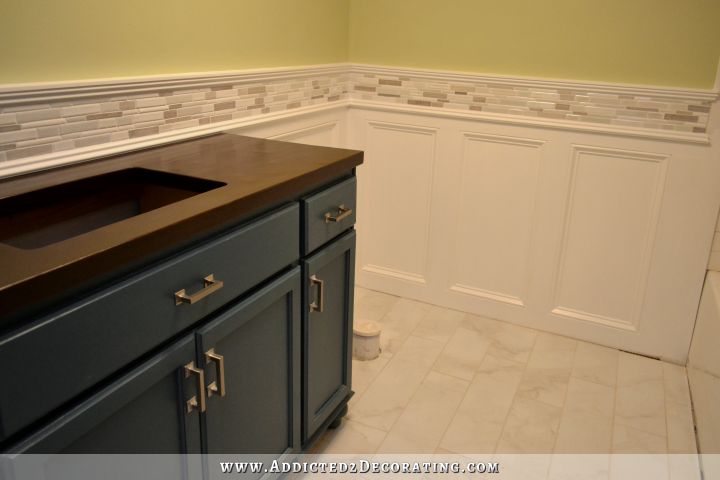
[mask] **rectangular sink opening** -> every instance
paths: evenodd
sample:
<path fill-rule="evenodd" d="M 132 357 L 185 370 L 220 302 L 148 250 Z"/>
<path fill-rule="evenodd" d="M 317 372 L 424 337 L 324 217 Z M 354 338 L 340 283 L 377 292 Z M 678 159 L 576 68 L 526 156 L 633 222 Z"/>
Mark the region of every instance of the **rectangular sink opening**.
<path fill-rule="evenodd" d="M 140 168 L 131 168 L 58 185 L 6 198 L 0 200 L 0 242 L 21 249 L 34 249 L 44 247 L 159 208 L 226 185 L 220 182 Z"/>

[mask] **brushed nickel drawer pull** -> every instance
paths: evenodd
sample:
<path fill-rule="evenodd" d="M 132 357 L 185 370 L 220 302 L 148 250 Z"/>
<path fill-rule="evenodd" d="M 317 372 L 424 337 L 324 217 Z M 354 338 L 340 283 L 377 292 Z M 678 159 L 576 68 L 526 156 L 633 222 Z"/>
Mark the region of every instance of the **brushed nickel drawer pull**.
<path fill-rule="evenodd" d="M 333 216 L 330 212 L 325 213 L 324 216 L 325 223 L 335 222 L 339 222 L 352 215 L 353 211 L 352 209 L 346 208 L 344 204 L 337 206 L 338 211 L 337 216 Z"/>
<path fill-rule="evenodd" d="M 206 409 L 205 382 L 204 370 L 198 369 L 195 365 L 193 361 L 184 366 L 185 378 L 189 378 L 192 374 L 197 376 L 197 381 L 198 395 L 194 395 L 190 399 L 186 401 L 186 413 L 190 413 L 194 410 L 198 410 L 205 413 Z"/>
<path fill-rule="evenodd" d="M 324 308 L 324 281 L 320 279 L 315 275 L 310 276 L 310 285 L 318 285 L 318 300 L 313 302 L 309 304 L 310 313 L 315 311 L 319 312 L 323 312 Z"/>
<path fill-rule="evenodd" d="M 226 393 L 225 384 L 225 379 L 224 356 L 216 353 L 213 347 L 204 353 L 206 363 L 214 362 L 216 366 L 216 381 L 211 383 L 207 387 L 208 393 L 208 397 L 215 395 L 219 395 L 220 397 L 224 397 Z"/>
<path fill-rule="evenodd" d="M 203 278 L 204 288 L 189 296 L 184 289 L 175 292 L 174 296 L 176 305 L 180 305 L 184 303 L 193 304 L 201 300 L 211 294 L 223 288 L 224 282 L 220 280 L 215 280 L 213 273 Z"/>

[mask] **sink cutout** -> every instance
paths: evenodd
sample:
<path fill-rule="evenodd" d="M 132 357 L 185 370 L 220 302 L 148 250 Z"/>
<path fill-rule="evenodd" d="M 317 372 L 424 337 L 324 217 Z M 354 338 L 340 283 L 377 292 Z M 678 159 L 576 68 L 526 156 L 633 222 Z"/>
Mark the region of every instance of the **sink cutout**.
<path fill-rule="evenodd" d="M 124 220 L 226 185 L 220 182 L 140 168 L 131 168 L 58 185 L 6 198 L 0 200 L 0 242 L 21 249 L 36 249 L 80 235 L 110 224 Z"/>

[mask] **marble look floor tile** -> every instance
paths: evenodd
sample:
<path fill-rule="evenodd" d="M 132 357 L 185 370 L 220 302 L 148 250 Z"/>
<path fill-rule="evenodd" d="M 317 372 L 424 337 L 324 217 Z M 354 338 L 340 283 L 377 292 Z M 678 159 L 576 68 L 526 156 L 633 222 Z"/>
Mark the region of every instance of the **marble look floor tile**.
<path fill-rule="evenodd" d="M 362 360 L 352 359 L 352 387 L 356 397 L 361 395 L 380 372 L 387 364 L 392 357 L 392 354 L 388 352 L 381 352 L 379 356 L 372 360 Z"/>
<path fill-rule="evenodd" d="M 475 329 L 470 329 L 463 323 L 456 329 L 454 334 L 446 344 L 441 354 L 432 368 L 436 371 L 467 380 L 471 380 L 475 374 L 475 372 L 481 364 L 491 342 L 485 336 Z"/>
<path fill-rule="evenodd" d="M 619 350 L 584 342 L 578 342 L 578 346 L 575 354 L 573 367 L 571 375 L 576 378 L 592 382 L 610 386 L 615 386 L 617 382 Z"/>
<path fill-rule="evenodd" d="M 431 371 L 385 438 L 378 451 L 382 453 L 434 453 L 444 432 L 454 415 L 457 408 L 465 394 L 469 382 L 461 380 L 457 378 Z"/>
<path fill-rule="evenodd" d="M 691 407 L 687 405 L 678 404 L 673 402 L 666 402 L 667 439 L 668 441 L 668 452 L 674 454 L 689 454 L 696 453 L 697 451 Z"/>
<path fill-rule="evenodd" d="M 567 370 L 568 376 L 572 368 L 575 352 L 578 341 L 560 336 L 547 333 L 539 333 L 536 340 L 527 365 L 529 369 L 538 369 Z"/>
<path fill-rule="evenodd" d="M 636 384 L 631 386 L 618 387 L 616 393 L 615 422 L 639 430 L 659 436 L 666 437 L 664 390 L 662 381 L 654 380 Z"/>
<path fill-rule="evenodd" d="M 665 391 L 666 401 L 689 406 L 691 403 L 686 368 L 682 366 L 662 362 L 663 370 Z"/>
<path fill-rule="evenodd" d="M 349 454 L 370 455 L 375 453 L 385 437 L 386 432 L 346 419 L 342 422 L 341 426 L 334 430 L 328 430 L 318 441 L 310 453 L 327 454 Z"/>
<path fill-rule="evenodd" d="M 562 409 L 537 401 L 521 398 L 516 398 L 511 408 L 497 448 L 497 453 L 552 453 L 557 435 Z"/>
<path fill-rule="evenodd" d="M 550 471 L 548 476 L 548 480 L 609 480 L 610 470 L 610 454 L 600 455 L 601 454 L 588 455 L 567 455 L 559 454 L 553 456 Z"/>
<path fill-rule="evenodd" d="M 539 401 L 554 406 L 560 407 L 564 406 L 568 383 L 570 378 L 569 370 L 563 369 L 531 369 L 528 367 L 523 376 L 517 392 L 518 397 Z"/>
<path fill-rule="evenodd" d="M 617 383 L 618 387 L 633 386 L 643 382 L 656 381 L 663 382 L 663 375 L 662 362 L 638 355 L 631 354 L 624 352 L 619 352 L 618 369 L 618 376 Z"/>
<path fill-rule="evenodd" d="M 400 298 L 372 290 L 365 290 L 360 297 L 355 299 L 354 308 L 354 322 L 365 321 L 379 321 L 392 307 Z"/>
<path fill-rule="evenodd" d="M 612 453 L 655 454 L 662 454 L 667 453 L 667 443 L 665 437 L 644 432 L 621 424 L 615 423 L 613 427 L 613 438 Z"/>
<path fill-rule="evenodd" d="M 467 392 L 441 441 L 440 446 L 452 452 L 461 453 L 487 454 L 494 451 L 502 432 L 505 421 L 523 373 L 523 366 L 514 362 L 493 357 L 488 355 L 481 364 L 469 387 Z"/>
<path fill-rule="evenodd" d="M 693 405 L 697 428 L 698 448 L 701 453 L 720 454 L 720 409 L 717 408 L 720 403 L 720 378 L 689 366 L 688 372 L 692 393 Z M 720 479 L 720 455 L 719 455 L 715 464 L 716 470 Z"/>
<path fill-rule="evenodd" d="M 573 378 L 571 378 L 568 388 L 566 403 L 562 416 L 555 446 L 555 453 L 609 453 L 612 441 L 613 421 L 613 414 L 615 390 L 611 387 Z"/>
<path fill-rule="evenodd" d="M 380 339 L 381 349 L 386 352 L 395 353 L 418 325 L 427 312 L 431 309 L 431 305 L 404 298 L 400 298 L 387 312 L 378 322 L 381 329 Z"/>
<path fill-rule="evenodd" d="M 487 318 L 473 315 L 467 315 L 461 325 L 475 329 L 490 340 L 490 345 L 487 352 L 497 358 L 502 358 L 521 363 L 527 363 L 537 337 L 538 332 L 533 330 Z"/>
<path fill-rule="evenodd" d="M 449 340 L 466 314 L 458 311 L 435 306 L 431 306 L 414 331 L 413 334 L 417 336 L 444 343 Z"/>
<path fill-rule="evenodd" d="M 404 344 L 370 385 L 354 406 L 351 416 L 353 420 L 388 432 L 392 426 L 401 414 L 429 371 L 442 350 L 442 344 L 418 337 L 411 336 Z"/>

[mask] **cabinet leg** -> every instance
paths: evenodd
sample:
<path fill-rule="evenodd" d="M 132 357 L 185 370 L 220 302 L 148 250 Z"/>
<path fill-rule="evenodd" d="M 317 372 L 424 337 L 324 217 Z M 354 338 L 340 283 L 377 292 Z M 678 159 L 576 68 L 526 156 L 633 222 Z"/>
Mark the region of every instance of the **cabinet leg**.
<path fill-rule="evenodd" d="M 335 429 L 339 427 L 341 425 L 343 417 L 347 415 L 348 409 L 347 404 L 346 404 L 335 419 L 329 424 L 328 428 L 331 429 Z"/>

